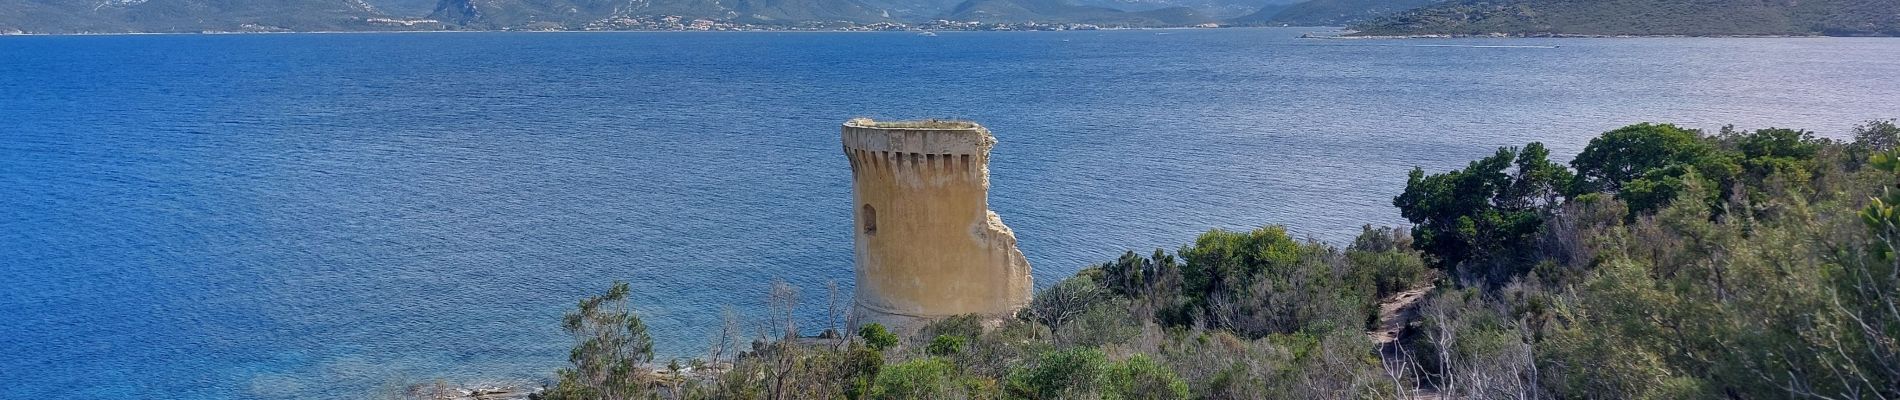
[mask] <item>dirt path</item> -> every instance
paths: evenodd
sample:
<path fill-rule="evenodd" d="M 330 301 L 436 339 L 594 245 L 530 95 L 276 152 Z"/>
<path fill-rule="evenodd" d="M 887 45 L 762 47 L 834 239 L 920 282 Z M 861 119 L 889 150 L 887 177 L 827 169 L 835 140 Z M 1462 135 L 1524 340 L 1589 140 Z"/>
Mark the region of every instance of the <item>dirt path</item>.
<path fill-rule="evenodd" d="M 1368 336 L 1376 344 L 1383 346 L 1397 341 L 1403 331 L 1410 323 L 1418 318 L 1418 304 L 1434 286 L 1427 286 L 1397 293 L 1381 301 L 1378 327 L 1374 330 L 1366 332 Z"/>
<path fill-rule="evenodd" d="M 1379 324 L 1376 328 L 1365 333 L 1378 347 L 1382 360 L 1399 360 L 1404 358 L 1400 353 L 1400 345 L 1397 341 L 1413 323 L 1419 319 L 1419 306 L 1426 296 L 1435 286 L 1426 286 L 1396 293 L 1380 302 Z M 1444 398 L 1436 389 L 1415 387 L 1403 393 L 1400 397 L 1410 400 L 1440 400 Z M 1414 376 L 1407 380 L 1415 383 L 1418 377 Z"/>

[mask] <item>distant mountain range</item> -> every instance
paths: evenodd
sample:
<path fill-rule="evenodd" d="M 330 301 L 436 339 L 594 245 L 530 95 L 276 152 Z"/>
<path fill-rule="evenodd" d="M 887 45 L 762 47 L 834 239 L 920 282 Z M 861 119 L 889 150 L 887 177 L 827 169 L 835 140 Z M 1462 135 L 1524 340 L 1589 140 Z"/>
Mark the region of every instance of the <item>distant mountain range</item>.
<path fill-rule="evenodd" d="M 1900 0 L 1454 0 L 1376 19 L 1354 27 L 1366 35 L 1409 35 L 1432 34 L 1482 35 L 1497 33 L 1519 35 L 1769 35 L 1900 36 Z"/>
<path fill-rule="evenodd" d="M 676 16 L 692 19 L 725 20 L 752 23 L 793 23 L 807 21 L 883 22 L 892 20 L 886 12 L 857 0 L 441 0 L 429 17 L 455 28 L 468 29 L 580 29 L 621 18 Z"/>
<path fill-rule="evenodd" d="M 654 29 L 659 21 L 677 26 L 703 20 L 755 25 L 914 23 L 940 20 L 991 23 L 1074 23 L 1135 27 L 1185 26 L 1212 22 L 1248 26 L 1351 26 L 1366 35 L 1471 34 L 1556 35 L 1900 35 L 1900 0 L 1315 0 L 1293 3 L 1298 0 L 0 0 L 0 33 L 245 32 L 427 30 L 505 30 Z"/>
<path fill-rule="evenodd" d="M 651 26 L 639 24 L 672 16 L 674 22 L 701 19 L 763 25 L 822 23 L 923 22 L 937 19 L 991 23 L 1084 23 L 1117 26 L 1182 26 L 1209 22 L 1257 10 L 1259 0 L 0 0 L 0 33 L 125 33 L 427 30 L 444 29 L 479 30 L 523 29 L 528 30 L 636 29 Z"/>
<path fill-rule="evenodd" d="M 65 33 L 187 32 L 217 31 L 230 32 L 404 30 L 413 27 L 386 20 L 388 16 L 363 0 L 0 0 L 0 32 Z"/>
<path fill-rule="evenodd" d="M 959 21 L 979 21 L 1009 23 L 1034 22 L 1064 22 L 1129 26 L 1180 26 L 1211 22 L 1216 19 L 1188 7 L 1171 7 L 1134 12 L 1105 7 L 1080 5 L 1061 0 L 968 0 L 958 4 L 940 19 Z"/>
<path fill-rule="evenodd" d="M 1133 10 L 1075 3 L 1070 0 L 442 0 L 429 17 L 454 27 L 480 29 L 576 28 L 606 20 L 658 16 L 674 16 L 768 24 L 825 21 L 860 23 L 942 20 L 994 23 L 1081 23 L 1120 26 L 1182 26 L 1217 21 L 1217 14 L 1177 4 L 1179 0 L 1124 0 Z M 1220 10 L 1235 11 L 1235 5 L 1214 0 L 1199 0 L 1193 3 Z M 1111 0 L 1090 0 L 1098 4 Z"/>
<path fill-rule="evenodd" d="M 1256 26 L 1342 26 L 1364 22 L 1380 17 L 1434 4 L 1442 0 L 1312 0 L 1288 5 L 1269 5 L 1253 13 L 1229 20 L 1230 24 Z"/>
<path fill-rule="evenodd" d="M 1129 11 L 1145 11 L 1173 7 L 1186 7 L 1209 16 L 1224 19 L 1255 13 L 1265 7 L 1281 7 L 1302 1 L 1302 0 L 1111 0 L 1076 0 L 1076 4 L 1091 6 L 1105 7 Z"/>

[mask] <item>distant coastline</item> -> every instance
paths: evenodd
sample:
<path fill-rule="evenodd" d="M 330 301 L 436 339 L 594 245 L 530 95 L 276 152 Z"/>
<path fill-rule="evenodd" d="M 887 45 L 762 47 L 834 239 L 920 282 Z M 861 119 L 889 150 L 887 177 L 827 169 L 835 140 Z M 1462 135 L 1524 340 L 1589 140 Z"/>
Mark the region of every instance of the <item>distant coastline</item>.
<path fill-rule="evenodd" d="M 1409 39 L 1462 39 L 1485 38 L 1514 39 L 1551 38 L 1572 39 L 1654 38 L 1737 38 L 1741 39 L 1780 38 L 1817 38 L 1840 37 L 1866 37 L 1864 36 L 1835 36 L 1815 34 L 1807 35 L 1727 35 L 1633 34 L 1614 35 L 1592 34 L 1528 33 L 1508 33 L 1502 32 L 1482 34 L 1424 34 L 1402 35 L 1358 35 L 1350 32 L 1337 35 L 1305 34 L 1301 35 L 1301 39 L 1346 40 Z"/>
<path fill-rule="evenodd" d="M 1188 27 L 1102 27 L 1095 25 L 1020 23 L 1014 25 L 996 24 L 977 27 L 953 28 L 918 27 L 880 28 L 851 27 L 835 28 L 773 27 L 766 25 L 743 28 L 617 28 L 613 30 L 581 28 L 570 28 L 533 30 L 529 28 L 430 28 L 426 30 L 204 30 L 200 32 L 20 32 L 16 30 L 0 32 L 0 36 L 143 36 L 147 34 L 482 34 L 486 32 L 533 32 L 537 34 L 587 34 L 613 32 L 1065 32 L 1069 30 L 1198 30 L 1202 28 L 1341 28 L 1337 27 L 1259 27 L 1255 25 L 1192 25 Z M 1491 32 L 1487 34 L 1358 34 L 1352 30 L 1342 30 L 1336 34 L 1323 34 L 1319 32 L 1306 32 L 1297 37 L 1306 40 L 1464 40 L 1468 38 L 1894 38 L 1894 36 L 1831 36 L 1827 34 L 1551 34 L 1547 32 Z"/>
<path fill-rule="evenodd" d="M 444 29 L 442 22 L 429 19 L 406 19 L 392 21 L 363 20 L 362 29 L 333 29 L 303 30 L 247 24 L 250 29 L 183 31 L 146 31 L 46 32 L 26 31 L 15 28 L 0 28 L 0 36 L 51 35 L 204 34 L 336 33 L 430 33 L 453 32 L 943 32 L 966 31 L 1082 31 L 1107 30 L 1198 29 L 1241 27 L 1260 27 L 1205 23 L 1174 25 L 1122 24 L 1068 22 L 995 22 L 938 20 L 914 23 L 892 22 L 860 23 L 840 21 L 775 24 L 750 23 L 726 20 L 690 19 L 674 16 L 659 18 L 622 21 L 609 25 L 592 25 L 573 28 L 558 28 Z"/>

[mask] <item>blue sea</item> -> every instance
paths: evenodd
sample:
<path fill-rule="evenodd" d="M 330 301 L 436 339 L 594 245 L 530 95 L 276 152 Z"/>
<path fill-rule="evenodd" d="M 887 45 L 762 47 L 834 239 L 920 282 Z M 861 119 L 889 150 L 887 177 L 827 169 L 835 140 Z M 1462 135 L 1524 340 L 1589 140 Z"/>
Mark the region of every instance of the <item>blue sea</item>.
<path fill-rule="evenodd" d="M 779 279 L 799 287 L 807 332 L 823 329 L 828 284 L 852 288 L 849 173 L 837 126 L 851 117 L 972 119 L 994 130 L 991 205 L 1016 232 L 1041 284 L 1130 250 L 1173 249 L 1206 229 L 1284 224 L 1298 235 L 1340 243 L 1364 226 L 1403 224 L 1390 203 L 1413 166 L 1445 171 L 1506 146 L 1541 140 L 1566 159 L 1596 133 L 1639 121 L 1673 122 L 1703 129 L 1793 127 L 1840 139 L 1859 121 L 1900 116 L 1900 38 L 1297 40 L 1308 28 L 1014 33 L 474 33 L 0 37 L 0 399 L 256 399 L 363 398 L 416 382 L 535 382 L 565 363 L 567 342 L 558 317 L 578 300 L 623 279 L 635 287 L 632 302 L 654 330 L 665 358 L 703 355 L 724 311 L 759 316 L 770 284 Z"/>

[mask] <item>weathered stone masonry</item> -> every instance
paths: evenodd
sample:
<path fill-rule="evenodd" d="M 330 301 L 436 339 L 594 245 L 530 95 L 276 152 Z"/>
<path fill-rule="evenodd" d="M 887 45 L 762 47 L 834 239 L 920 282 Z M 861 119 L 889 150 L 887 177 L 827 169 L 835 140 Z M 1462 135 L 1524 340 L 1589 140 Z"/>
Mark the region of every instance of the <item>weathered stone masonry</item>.
<path fill-rule="evenodd" d="M 996 142 L 987 129 L 975 123 L 959 121 L 924 121 L 880 122 L 861 118 L 846 122 L 842 129 L 843 146 L 853 172 L 856 289 L 853 312 L 857 324 L 878 323 L 901 329 L 923 320 L 963 314 L 1004 315 L 1020 308 L 1030 300 L 1032 285 L 1029 265 L 1016 246 L 1014 235 L 987 206 L 989 151 Z"/>

